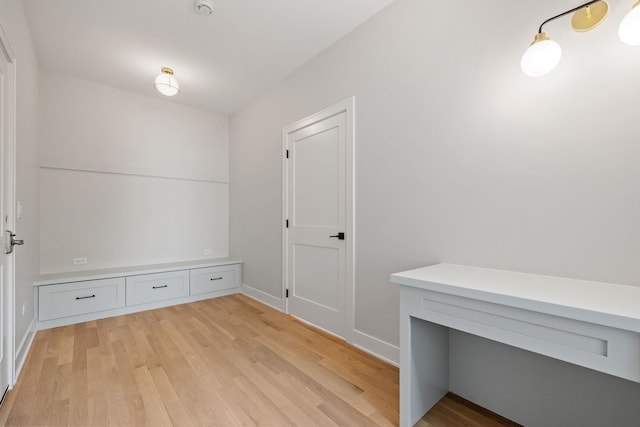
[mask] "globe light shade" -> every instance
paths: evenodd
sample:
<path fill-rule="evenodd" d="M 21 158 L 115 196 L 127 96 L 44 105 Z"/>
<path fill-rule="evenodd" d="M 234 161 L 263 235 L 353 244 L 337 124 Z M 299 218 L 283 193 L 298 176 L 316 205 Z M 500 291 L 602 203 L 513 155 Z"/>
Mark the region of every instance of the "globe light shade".
<path fill-rule="evenodd" d="M 539 32 L 535 37 L 532 43 L 522 56 L 521 63 L 521 69 L 527 76 L 536 77 L 544 75 L 548 73 L 556 67 L 561 58 L 561 48 L 558 43 L 548 38 L 544 32 Z"/>
<path fill-rule="evenodd" d="M 178 80 L 173 76 L 173 71 L 168 68 L 162 68 L 162 73 L 156 77 L 154 86 L 157 91 L 166 96 L 173 96 L 180 93 Z"/>
<path fill-rule="evenodd" d="M 634 46 L 640 45 L 640 1 L 638 1 L 626 15 L 621 22 L 619 28 L 619 37 L 623 43 Z"/>

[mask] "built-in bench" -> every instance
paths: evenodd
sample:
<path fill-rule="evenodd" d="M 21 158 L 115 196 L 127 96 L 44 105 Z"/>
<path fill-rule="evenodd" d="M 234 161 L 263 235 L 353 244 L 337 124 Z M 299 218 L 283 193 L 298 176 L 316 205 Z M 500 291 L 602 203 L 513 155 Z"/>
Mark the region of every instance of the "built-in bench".
<path fill-rule="evenodd" d="M 239 293 L 242 282 L 242 260 L 228 258 L 110 269 L 42 275 L 34 284 L 38 319 L 38 329 L 44 329 L 137 312 Z"/>

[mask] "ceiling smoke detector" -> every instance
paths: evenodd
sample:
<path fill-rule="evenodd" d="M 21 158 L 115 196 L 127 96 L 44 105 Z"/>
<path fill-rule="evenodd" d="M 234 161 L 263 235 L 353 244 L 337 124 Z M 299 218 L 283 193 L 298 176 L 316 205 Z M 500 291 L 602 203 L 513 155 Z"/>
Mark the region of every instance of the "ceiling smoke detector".
<path fill-rule="evenodd" d="M 196 13 L 200 15 L 207 16 L 212 14 L 213 12 L 213 5 L 211 0 L 196 0 L 194 6 Z"/>

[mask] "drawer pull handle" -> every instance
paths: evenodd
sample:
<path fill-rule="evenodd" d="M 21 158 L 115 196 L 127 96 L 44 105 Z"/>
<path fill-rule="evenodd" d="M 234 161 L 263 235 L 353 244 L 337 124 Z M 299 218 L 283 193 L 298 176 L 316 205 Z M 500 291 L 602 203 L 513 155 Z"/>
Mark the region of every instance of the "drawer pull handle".
<path fill-rule="evenodd" d="M 224 278 L 222 277 L 217 277 L 215 278 L 210 278 L 211 281 L 217 280 L 221 280 Z"/>
<path fill-rule="evenodd" d="M 77 300 L 81 300 L 86 299 L 95 298 L 96 296 L 94 293 L 93 295 L 80 297 L 76 297 L 75 299 Z"/>
<path fill-rule="evenodd" d="M 166 288 L 169 286 L 167 285 L 161 285 L 159 286 L 154 286 L 151 288 L 156 289 Z"/>

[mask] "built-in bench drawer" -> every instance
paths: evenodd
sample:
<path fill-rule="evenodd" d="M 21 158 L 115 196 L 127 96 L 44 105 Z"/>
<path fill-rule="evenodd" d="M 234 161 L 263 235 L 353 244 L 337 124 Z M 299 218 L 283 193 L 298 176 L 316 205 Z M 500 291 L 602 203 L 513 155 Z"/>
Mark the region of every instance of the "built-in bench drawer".
<path fill-rule="evenodd" d="M 194 295 L 227 290 L 240 287 L 241 283 L 241 269 L 239 264 L 231 265 L 196 269 L 191 270 L 190 275 L 190 294 Z"/>
<path fill-rule="evenodd" d="M 39 302 L 39 310 L 38 319 L 41 321 L 88 313 L 120 308 L 125 306 L 125 278 L 114 278 L 98 280 L 41 286 L 38 288 Z"/>
<path fill-rule="evenodd" d="M 171 272 L 132 276 L 126 277 L 126 305 L 129 306 L 142 304 L 174 298 L 188 296 L 189 294 L 189 270 L 182 270 Z"/>

